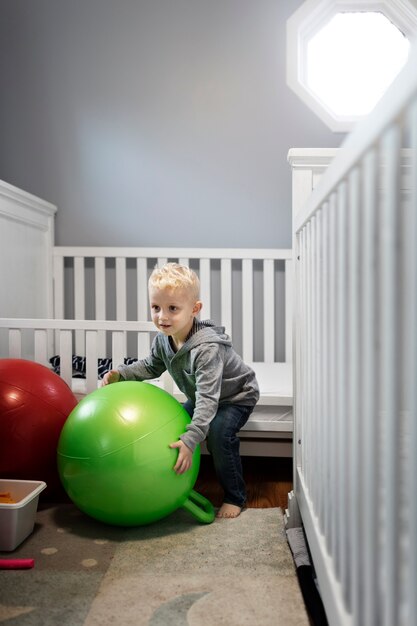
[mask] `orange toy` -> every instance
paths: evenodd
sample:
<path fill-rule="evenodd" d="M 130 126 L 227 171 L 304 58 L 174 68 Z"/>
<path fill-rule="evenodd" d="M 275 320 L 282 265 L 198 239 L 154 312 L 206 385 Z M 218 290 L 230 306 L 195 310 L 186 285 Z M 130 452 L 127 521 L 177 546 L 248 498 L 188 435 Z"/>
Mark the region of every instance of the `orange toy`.
<path fill-rule="evenodd" d="M 11 496 L 10 492 L 0 492 L 0 503 L 4 503 L 9 504 L 16 503 L 16 502 Z"/>

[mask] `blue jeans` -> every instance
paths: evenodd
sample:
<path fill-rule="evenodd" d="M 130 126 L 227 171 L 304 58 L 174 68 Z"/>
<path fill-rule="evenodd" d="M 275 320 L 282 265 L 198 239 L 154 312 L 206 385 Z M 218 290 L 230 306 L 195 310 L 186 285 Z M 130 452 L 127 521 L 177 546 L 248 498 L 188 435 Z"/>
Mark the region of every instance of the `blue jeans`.
<path fill-rule="evenodd" d="M 224 502 L 242 507 L 246 504 L 246 489 L 243 477 L 242 463 L 239 451 L 240 443 L 237 433 L 244 426 L 253 410 L 253 406 L 226 404 L 219 405 L 217 413 L 211 423 L 207 437 L 207 448 L 212 457 L 217 478 L 224 491 Z M 190 401 L 186 401 L 184 407 L 190 416 L 193 417 L 194 407 Z"/>

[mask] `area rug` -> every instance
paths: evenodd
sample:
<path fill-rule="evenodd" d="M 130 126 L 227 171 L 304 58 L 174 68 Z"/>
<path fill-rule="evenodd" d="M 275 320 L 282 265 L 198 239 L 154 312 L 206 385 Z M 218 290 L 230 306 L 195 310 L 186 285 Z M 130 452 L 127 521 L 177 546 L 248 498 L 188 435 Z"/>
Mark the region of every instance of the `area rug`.
<path fill-rule="evenodd" d="M 309 622 L 299 586 L 291 553 L 286 540 L 281 508 L 246 509 L 238 518 L 231 520 L 217 520 L 211 525 L 201 525 L 185 511 L 179 510 L 150 526 L 134 528 L 121 528 L 104 525 L 86 516 L 70 503 L 39 507 L 34 532 L 12 553 L 0 553 L 0 558 L 35 558 L 35 568 L 26 570 L 0 570 L 0 623 L 16 626 L 104 626 L 114 624 L 125 626 L 237 626 L 245 625 L 285 626 L 308 626 Z"/>

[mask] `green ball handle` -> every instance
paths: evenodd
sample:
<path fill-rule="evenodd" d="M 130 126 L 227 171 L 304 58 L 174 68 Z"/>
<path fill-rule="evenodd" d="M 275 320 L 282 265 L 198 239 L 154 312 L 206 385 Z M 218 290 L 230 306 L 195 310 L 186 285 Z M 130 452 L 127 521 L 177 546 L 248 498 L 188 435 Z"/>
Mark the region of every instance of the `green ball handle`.
<path fill-rule="evenodd" d="M 192 489 L 187 499 L 182 506 L 187 511 L 194 515 L 198 521 L 208 524 L 213 522 L 215 518 L 214 508 L 211 502 L 206 498 L 194 490 Z"/>

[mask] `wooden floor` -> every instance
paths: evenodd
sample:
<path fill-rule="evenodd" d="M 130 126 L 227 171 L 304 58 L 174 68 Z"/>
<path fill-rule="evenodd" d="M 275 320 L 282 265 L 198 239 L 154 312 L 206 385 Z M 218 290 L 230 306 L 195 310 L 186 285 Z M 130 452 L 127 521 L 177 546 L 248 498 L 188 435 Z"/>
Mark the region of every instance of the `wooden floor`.
<path fill-rule="evenodd" d="M 292 459 L 287 458 L 253 457 L 243 456 L 242 462 L 248 497 L 247 504 L 248 508 L 261 508 L 280 507 L 285 509 L 287 505 L 288 494 L 292 489 Z M 211 457 L 203 454 L 201 458 L 199 476 L 195 486 L 196 491 L 208 498 L 215 507 L 222 505 L 223 493 L 217 481 L 214 471 Z"/>

